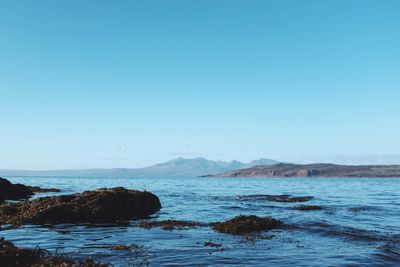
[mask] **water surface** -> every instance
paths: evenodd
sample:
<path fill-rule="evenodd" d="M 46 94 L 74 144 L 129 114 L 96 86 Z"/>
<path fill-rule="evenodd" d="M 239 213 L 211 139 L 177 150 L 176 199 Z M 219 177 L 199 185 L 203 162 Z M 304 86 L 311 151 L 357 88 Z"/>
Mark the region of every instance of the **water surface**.
<path fill-rule="evenodd" d="M 8 180 L 29 185 L 60 188 L 63 195 L 97 188 L 122 186 L 131 189 L 146 190 L 154 193 L 160 197 L 163 208 L 150 219 L 158 220 L 171 219 L 210 222 L 225 220 L 241 214 L 274 217 L 292 226 L 288 229 L 273 230 L 262 235 L 245 238 L 218 233 L 208 227 L 188 230 L 165 231 L 161 229 L 143 229 L 136 227 L 137 221 L 132 221 L 124 225 L 81 225 L 29 226 L 1 231 L 0 235 L 14 242 L 21 247 L 42 248 L 65 253 L 69 258 L 90 256 L 96 260 L 111 263 L 115 266 L 159 265 L 168 266 L 218 266 L 222 265 L 243 266 L 264 266 L 268 265 L 293 266 L 400 266 L 400 179 L 367 178 L 322 179 L 312 178 L 192 178 L 186 177 L 170 178 L 78 178 L 12 177 Z M 236 196 L 256 194 L 289 194 L 295 196 L 314 196 L 311 201 L 304 203 L 278 203 L 261 200 L 243 200 Z M 116 244 L 132 244 L 144 245 L 135 252 L 109 250 L 109 247 Z M 300 204 L 319 205 L 324 209 L 313 211 L 297 211 L 289 208 Z M 223 250 L 204 246 L 204 242 L 210 240 L 223 246 Z M 34 197 L 46 196 L 51 194 L 42 194 Z"/>

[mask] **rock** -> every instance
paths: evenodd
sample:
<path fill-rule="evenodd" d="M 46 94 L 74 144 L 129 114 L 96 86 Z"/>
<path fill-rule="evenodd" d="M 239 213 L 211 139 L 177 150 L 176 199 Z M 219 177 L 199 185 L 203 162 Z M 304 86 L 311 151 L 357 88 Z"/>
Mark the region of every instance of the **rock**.
<path fill-rule="evenodd" d="M 62 191 L 60 189 L 52 188 L 43 188 L 36 186 L 27 186 L 32 192 L 36 194 L 37 193 L 45 193 L 52 192 L 57 193 Z"/>
<path fill-rule="evenodd" d="M 165 221 L 160 221 L 144 222 L 140 223 L 139 226 L 140 227 L 148 229 L 155 227 L 160 227 L 164 230 L 172 230 L 177 229 L 181 230 L 191 228 L 195 228 L 202 225 L 200 223 L 184 221 L 170 220 L 163 220 Z"/>
<path fill-rule="evenodd" d="M 300 205 L 302 206 L 298 206 L 291 208 L 295 210 L 305 211 L 320 210 L 323 208 L 321 206 L 309 205 Z"/>
<path fill-rule="evenodd" d="M 305 202 L 309 201 L 314 198 L 311 196 L 306 196 L 292 197 L 289 195 L 244 195 L 242 196 L 237 196 L 236 199 L 241 200 L 264 200 L 274 202 L 288 203 L 301 202 Z"/>
<path fill-rule="evenodd" d="M 237 235 L 241 235 L 250 233 L 263 231 L 270 230 L 274 229 L 282 225 L 281 221 L 271 218 L 272 217 L 261 218 L 253 215 L 249 216 L 240 215 L 234 218 L 224 222 L 218 222 L 213 224 L 213 228 L 217 231 L 230 234 Z"/>
<path fill-rule="evenodd" d="M 31 189 L 30 190 L 27 186 L 20 184 L 13 184 L 9 181 L 7 179 L 1 178 L 0 179 L 0 203 L 5 201 L 6 200 L 19 200 L 28 198 L 34 194 Z"/>
<path fill-rule="evenodd" d="M 98 267 L 105 267 L 109 265 L 97 263 L 90 259 L 86 259 L 85 261 L 72 260 L 68 259 L 61 255 L 53 255 L 48 251 L 36 248 L 35 250 L 18 248 L 13 245 L 12 243 L 1 238 L 0 241 L 0 266 L 5 267 L 27 267 L 31 266 L 36 267 Z"/>
<path fill-rule="evenodd" d="M 6 179 L 0 177 L 0 203 L 4 202 L 6 200 L 19 200 L 26 199 L 30 197 L 36 193 L 55 192 L 60 192 L 60 190 L 59 189 L 51 188 L 42 188 L 35 186 L 30 186 L 19 184 L 13 184 L 9 181 Z"/>
<path fill-rule="evenodd" d="M 160 210 L 161 206 L 160 202 L 157 196 L 149 192 L 144 192 L 133 190 L 128 190 L 119 186 L 118 188 L 102 189 L 69 195 L 45 197 L 19 203 L 13 203 L 5 204 L 0 206 L 0 222 L 17 225 L 24 224 L 87 223 L 115 222 L 126 221 L 135 218 L 144 218 Z"/>

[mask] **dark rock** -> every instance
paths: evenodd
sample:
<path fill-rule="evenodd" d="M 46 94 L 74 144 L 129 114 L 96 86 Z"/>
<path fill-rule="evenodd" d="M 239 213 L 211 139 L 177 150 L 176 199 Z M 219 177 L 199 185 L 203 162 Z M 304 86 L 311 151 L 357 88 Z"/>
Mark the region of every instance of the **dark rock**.
<path fill-rule="evenodd" d="M 88 223 L 115 222 L 126 221 L 135 218 L 144 218 L 160 210 L 161 206 L 158 197 L 151 193 L 125 189 L 119 186 L 118 188 L 102 189 L 69 195 L 46 197 L 20 203 L 11 203 L 0 206 L 0 222 L 12 224 L 44 224 L 48 223 L 52 224 L 57 223 Z"/>
<path fill-rule="evenodd" d="M 21 184 L 13 184 L 9 181 L 7 179 L 1 178 L 0 179 L 0 202 L 4 202 L 6 200 L 19 200 L 28 198 L 34 194 L 34 192 L 26 186 Z"/>
<path fill-rule="evenodd" d="M 295 210 L 305 211 L 320 210 L 323 208 L 321 206 L 309 205 L 300 205 L 302 206 L 298 206 L 291 208 Z"/>
<path fill-rule="evenodd" d="M 140 227 L 148 229 L 155 227 L 160 227 L 164 230 L 172 230 L 176 229 L 181 230 L 191 228 L 195 228 L 199 226 L 203 226 L 203 225 L 199 223 L 186 221 L 168 220 L 163 220 L 165 221 L 160 221 L 144 222 L 140 223 L 139 226 Z"/>
<path fill-rule="evenodd" d="M 60 190 L 59 189 L 51 188 L 42 188 L 35 186 L 30 186 L 19 184 L 13 184 L 9 181 L 6 179 L 0 177 L 0 203 L 4 202 L 6 200 L 19 200 L 26 199 L 30 197 L 36 193 L 55 192 L 60 192 Z"/>
<path fill-rule="evenodd" d="M 12 243 L 1 238 L 0 241 L 0 266 L 5 267 L 27 267 L 31 266 L 36 267 L 98 267 L 105 267 L 109 265 L 97 263 L 90 259 L 86 259 L 85 261 L 72 260 L 68 259 L 61 255 L 53 255 L 48 251 L 36 248 L 35 250 L 18 248 L 13 245 Z"/>
<path fill-rule="evenodd" d="M 311 196 L 306 196 L 292 197 L 289 195 L 244 195 L 235 197 L 239 200 L 264 200 L 274 202 L 288 203 L 301 202 L 305 202 L 309 201 L 314 198 Z"/>
<path fill-rule="evenodd" d="M 213 228 L 219 232 L 231 234 L 236 235 L 241 235 L 249 233 L 270 230 L 274 229 L 282 225 L 281 221 L 271 218 L 272 217 L 261 218 L 253 215 L 249 216 L 240 215 L 234 218 L 224 222 L 218 222 L 213 224 Z"/>

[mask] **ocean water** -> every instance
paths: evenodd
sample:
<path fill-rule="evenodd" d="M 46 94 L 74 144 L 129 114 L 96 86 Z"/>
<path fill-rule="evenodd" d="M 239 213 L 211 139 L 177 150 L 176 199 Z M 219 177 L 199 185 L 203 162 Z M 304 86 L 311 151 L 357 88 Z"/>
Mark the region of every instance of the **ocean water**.
<path fill-rule="evenodd" d="M 132 221 L 123 225 L 60 225 L 28 226 L 0 231 L 0 236 L 12 241 L 18 246 L 34 248 L 37 246 L 55 252 L 62 253 L 72 258 L 91 257 L 98 261 L 110 263 L 114 266 L 220 266 L 224 265 L 241 266 L 400 266 L 400 179 L 357 179 L 275 178 L 271 179 L 255 178 L 190 178 L 186 177 L 168 178 L 74 178 L 14 177 L 8 179 L 14 182 L 45 187 L 55 187 L 61 189 L 63 195 L 97 188 L 122 186 L 126 188 L 151 191 L 161 198 L 162 210 L 151 216 L 151 220 L 175 219 L 203 222 L 222 221 L 241 214 L 264 216 L 271 216 L 284 222 L 288 227 L 246 237 L 235 236 L 219 233 L 208 227 L 195 229 L 166 231 L 158 228 L 144 229 L 136 227 L 138 221 Z M 276 203 L 263 200 L 238 198 L 237 195 L 288 194 L 295 196 L 314 196 L 311 201 L 304 203 Z M 134 251 L 115 251 L 108 248 L 113 245 L 132 243 L 144 246 Z M 324 209 L 313 211 L 296 211 L 290 207 L 301 205 L 320 205 Z M 211 241 L 222 245 L 223 249 L 204 246 L 204 242 Z M 35 197 L 47 196 L 52 194 L 42 194 Z"/>

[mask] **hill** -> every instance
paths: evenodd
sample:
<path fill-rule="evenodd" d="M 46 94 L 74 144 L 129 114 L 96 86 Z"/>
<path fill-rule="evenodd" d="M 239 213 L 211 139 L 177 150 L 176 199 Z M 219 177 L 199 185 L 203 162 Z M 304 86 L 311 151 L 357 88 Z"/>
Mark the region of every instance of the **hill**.
<path fill-rule="evenodd" d="M 270 166 L 256 166 L 248 168 L 236 170 L 214 175 L 208 175 L 204 177 L 400 177 L 400 165 L 361 165 L 357 166 L 351 165 L 341 165 L 320 163 L 303 165 L 297 164 L 291 164 L 281 163 Z"/>

